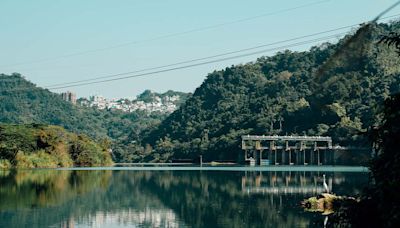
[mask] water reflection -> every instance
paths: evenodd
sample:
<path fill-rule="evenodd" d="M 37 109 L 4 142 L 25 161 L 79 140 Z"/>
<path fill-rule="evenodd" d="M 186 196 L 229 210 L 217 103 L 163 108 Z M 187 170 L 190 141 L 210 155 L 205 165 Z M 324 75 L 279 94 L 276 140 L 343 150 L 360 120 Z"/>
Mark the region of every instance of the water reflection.
<path fill-rule="evenodd" d="M 0 171 L 0 227 L 119 227 L 135 226 L 140 227 L 300 227 L 320 226 L 324 220 L 317 215 L 306 213 L 297 205 L 301 200 L 322 191 L 322 173 L 314 172 L 252 172 L 196 171 L 112 171 L 99 170 L 80 171 L 33 170 L 29 171 L 8 172 Z M 367 173 L 325 173 L 329 184 L 335 193 L 351 195 L 358 194 L 367 181 Z"/>
<path fill-rule="evenodd" d="M 84 218 L 78 218 L 70 217 L 68 221 L 61 222 L 60 226 L 63 227 L 167 227 L 171 228 L 180 227 L 184 227 L 180 223 L 175 214 L 172 210 L 160 209 L 145 208 L 143 211 L 139 210 L 125 210 L 113 212 L 105 213 L 101 211 L 95 213 L 91 215 Z"/>
<path fill-rule="evenodd" d="M 292 172 L 244 172 L 241 182 L 242 184 L 242 191 L 248 194 L 256 194 L 260 193 L 265 194 L 292 194 L 313 195 L 324 192 L 323 181 L 323 173 L 317 172 Z M 359 193 L 358 189 L 350 188 L 349 183 L 346 183 L 346 178 L 343 174 L 337 173 L 329 173 L 326 179 L 328 187 L 332 192 L 343 191 L 340 187 L 343 183 L 347 186 L 346 191 L 342 194 L 357 194 Z M 349 182 L 349 177 L 347 177 L 347 182 Z M 360 175 L 364 176 L 366 175 L 362 174 Z"/>

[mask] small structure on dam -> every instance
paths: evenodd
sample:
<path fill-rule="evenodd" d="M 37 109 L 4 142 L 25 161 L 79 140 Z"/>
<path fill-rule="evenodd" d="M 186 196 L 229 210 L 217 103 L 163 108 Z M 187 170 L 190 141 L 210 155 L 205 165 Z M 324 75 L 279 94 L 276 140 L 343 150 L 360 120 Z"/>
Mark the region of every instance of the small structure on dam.
<path fill-rule="evenodd" d="M 244 161 L 251 164 L 264 165 L 329 165 L 333 164 L 334 158 L 334 154 L 332 146 L 332 141 L 331 137 L 313 136 L 272 136 L 244 135 L 242 138 L 242 148 L 244 151 Z"/>

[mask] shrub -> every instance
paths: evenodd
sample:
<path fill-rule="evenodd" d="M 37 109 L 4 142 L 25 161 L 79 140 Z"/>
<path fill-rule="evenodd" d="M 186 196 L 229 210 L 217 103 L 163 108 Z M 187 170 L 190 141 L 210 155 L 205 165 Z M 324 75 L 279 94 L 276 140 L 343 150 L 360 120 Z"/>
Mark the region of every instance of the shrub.
<path fill-rule="evenodd" d="M 12 166 L 10 162 L 8 160 L 4 159 L 0 159 L 0 169 L 10 169 Z"/>

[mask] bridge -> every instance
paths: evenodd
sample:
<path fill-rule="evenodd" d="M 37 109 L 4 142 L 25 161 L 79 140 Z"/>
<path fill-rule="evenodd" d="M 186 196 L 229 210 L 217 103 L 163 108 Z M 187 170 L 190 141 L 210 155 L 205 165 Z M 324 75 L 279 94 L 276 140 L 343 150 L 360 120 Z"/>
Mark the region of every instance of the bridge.
<path fill-rule="evenodd" d="M 272 136 L 246 135 L 242 135 L 242 148 L 244 151 L 244 161 L 251 164 L 268 165 L 272 164 L 277 165 L 320 165 L 333 163 L 334 157 L 331 137 L 313 136 L 280 136 L 276 135 Z"/>

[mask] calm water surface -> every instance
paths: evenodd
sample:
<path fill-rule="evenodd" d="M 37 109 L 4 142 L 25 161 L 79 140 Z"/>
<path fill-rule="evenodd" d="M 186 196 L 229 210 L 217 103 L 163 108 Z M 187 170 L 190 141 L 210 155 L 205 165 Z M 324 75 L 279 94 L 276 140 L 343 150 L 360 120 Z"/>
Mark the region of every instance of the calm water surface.
<path fill-rule="evenodd" d="M 310 168 L 306 169 L 297 167 L 272 169 L 234 168 L 202 168 L 142 167 L 118 168 L 108 169 L 72 170 L 44 170 L 0 171 L 0 227 L 321 227 L 324 219 L 321 215 L 304 212 L 298 203 L 305 198 L 322 192 L 322 175 L 326 174 L 328 183 L 336 194 L 357 195 L 368 182 L 368 173 L 346 167 L 316 171 L 321 168 Z"/>

